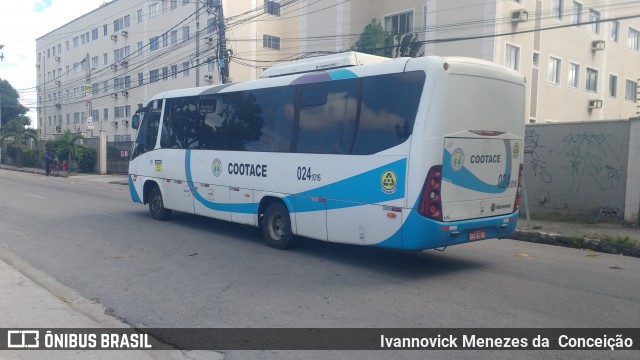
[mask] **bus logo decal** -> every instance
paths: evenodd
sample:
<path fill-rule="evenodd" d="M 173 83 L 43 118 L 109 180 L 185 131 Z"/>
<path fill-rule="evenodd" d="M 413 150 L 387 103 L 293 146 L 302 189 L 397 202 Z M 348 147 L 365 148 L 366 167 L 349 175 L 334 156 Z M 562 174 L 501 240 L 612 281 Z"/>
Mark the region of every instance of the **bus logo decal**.
<path fill-rule="evenodd" d="M 218 177 L 220 176 L 222 167 L 221 160 L 217 158 L 213 160 L 212 167 L 212 171 L 215 176 Z"/>
<path fill-rule="evenodd" d="M 461 169 L 463 167 L 464 163 L 464 159 L 465 159 L 463 150 L 459 148 L 458 148 L 454 150 L 454 151 L 451 158 L 451 165 L 453 169 L 453 170 L 457 171 Z"/>
<path fill-rule="evenodd" d="M 513 151 L 512 151 L 514 160 L 515 159 L 518 158 L 520 150 L 519 147 L 519 143 L 517 142 L 515 142 L 513 146 Z"/>
<path fill-rule="evenodd" d="M 390 170 L 385 170 L 387 171 L 384 171 L 381 178 L 382 190 L 384 193 L 388 194 L 392 194 L 396 191 L 397 185 L 397 177 L 394 171 Z"/>

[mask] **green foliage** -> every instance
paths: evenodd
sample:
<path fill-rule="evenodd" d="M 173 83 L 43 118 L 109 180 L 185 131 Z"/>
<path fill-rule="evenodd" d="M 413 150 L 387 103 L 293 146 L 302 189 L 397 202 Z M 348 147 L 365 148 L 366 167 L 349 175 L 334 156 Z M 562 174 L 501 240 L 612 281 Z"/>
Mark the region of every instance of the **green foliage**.
<path fill-rule="evenodd" d="M 419 40 L 418 34 L 398 34 L 394 35 L 384 31 L 381 23 L 377 22 L 374 18 L 371 23 L 366 26 L 360 37 L 350 50 L 386 57 L 418 57 L 425 54 L 419 51 L 423 45 Z"/>
<path fill-rule="evenodd" d="M 1 116 L 2 127 L 9 123 L 9 121 L 18 117 L 22 117 L 27 113 L 29 109 L 19 103 L 19 95 L 16 89 L 6 80 L 0 80 L 0 94 Z"/>
<path fill-rule="evenodd" d="M 85 172 L 93 172 L 95 165 L 97 161 L 97 152 L 94 148 L 88 147 L 83 147 L 78 149 L 77 156 L 77 161 L 80 171 Z"/>
<path fill-rule="evenodd" d="M 393 37 L 383 30 L 382 24 L 373 19 L 372 22 L 365 27 L 363 32 L 352 48 L 352 50 L 369 54 L 387 57 L 392 57 L 393 51 Z"/>
<path fill-rule="evenodd" d="M 42 165 L 43 153 L 38 149 L 22 148 L 20 156 L 22 162 L 21 166 L 34 167 L 41 167 Z"/>
<path fill-rule="evenodd" d="M 54 140 L 47 143 L 47 147 L 51 147 L 60 160 L 67 160 L 68 164 L 73 158 L 74 160 L 77 156 L 78 149 L 82 148 L 82 144 L 77 143 L 84 138 L 82 135 L 75 133 L 71 133 L 70 130 L 66 130 L 61 136 Z"/>
<path fill-rule="evenodd" d="M 7 148 L 7 157 L 8 157 L 15 161 L 20 153 L 20 147 L 13 144 L 8 144 L 6 150 Z"/>

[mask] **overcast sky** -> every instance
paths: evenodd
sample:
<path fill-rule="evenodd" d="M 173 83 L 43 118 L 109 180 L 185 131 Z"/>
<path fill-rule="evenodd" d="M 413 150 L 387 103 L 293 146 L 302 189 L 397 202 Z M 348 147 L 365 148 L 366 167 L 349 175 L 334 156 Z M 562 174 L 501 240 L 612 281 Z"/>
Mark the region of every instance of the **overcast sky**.
<path fill-rule="evenodd" d="M 37 123 L 35 107 L 36 109 L 36 39 L 57 28 L 99 7 L 106 0 L 2 0 L 0 7 L 0 44 L 5 46 L 0 51 L 5 57 L 0 62 L 0 78 L 8 81 L 20 94 L 20 102 L 32 110 L 27 114 L 32 120 L 32 127 Z"/>

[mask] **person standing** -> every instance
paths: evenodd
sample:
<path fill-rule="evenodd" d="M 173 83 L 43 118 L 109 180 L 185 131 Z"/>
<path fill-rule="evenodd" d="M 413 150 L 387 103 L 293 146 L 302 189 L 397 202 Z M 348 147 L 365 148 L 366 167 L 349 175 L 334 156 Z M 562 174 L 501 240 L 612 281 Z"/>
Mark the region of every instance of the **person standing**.
<path fill-rule="evenodd" d="M 49 148 L 48 147 L 45 153 L 45 170 L 46 176 L 49 176 L 50 172 L 51 163 L 53 159 L 53 153 L 51 149 Z"/>

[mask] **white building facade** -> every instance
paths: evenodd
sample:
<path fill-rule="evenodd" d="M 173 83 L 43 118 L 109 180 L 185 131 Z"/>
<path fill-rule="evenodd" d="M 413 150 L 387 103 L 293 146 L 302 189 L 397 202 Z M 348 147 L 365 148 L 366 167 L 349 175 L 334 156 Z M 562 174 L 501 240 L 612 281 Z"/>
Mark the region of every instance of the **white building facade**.
<path fill-rule="evenodd" d="M 349 50 L 372 19 L 377 19 L 388 32 L 419 33 L 425 55 L 468 56 L 493 61 L 519 71 L 527 77 L 527 121 L 532 123 L 628 119 L 638 112 L 637 89 L 640 73 L 640 1 L 616 0 L 355 0 L 291 0 L 287 1 L 255 0 L 232 1 L 228 0 L 115 0 L 37 39 L 38 126 L 41 138 L 47 139 L 67 130 L 93 136 L 103 129 L 110 141 L 130 140 L 134 133 L 128 122 L 132 114 L 153 95 L 166 90 L 220 83 L 216 6 L 221 4 L 224 11 L 227 46 L 230 51 L 230 77 L 233 82 L 258 78 L 263 70 L 272 64 L 315 53 L 343 51 Z"/>
<path fill-rule="evenodd" d="M 256 65 L 256 57 L 266 60 L 278 58 L 281 47 L 286 46 L 286 40 L 281 40 L 282 28 L 297 30 L 298 21 L 289 21 L 280 15 L 281 3 L 261 0 L 241 1 L 146 0 L 138 1 L 115 0 L 37 39 L 36 44 L 37 55 L 38 125 L 41 139 L 50 139 L 67 130 L 97 137 L 100 130 L 105 130 L 109 141 L 130 141 L 135 131 L 129 123 L 132 114 L 152 96 L 166 90 L 222 83 L 219 67 L 217 6 L 221 4 L 226 18 L 226 28 L 230 36 L 227 43 L 229 53 L 236 62 L 230 64 L 230 81 L 243 81 L 256 78 L 263 69 Z"/>
<path fill-rule="evenodd" d="M 319 50 L 340 51 L 352 46 L 366 25 L 376 18 L 388 32 L 417 33 L 425 45 L 422 50 L 427 55 L 476 57 L 508 66 L 523 73 L 528 80 L 527 105 L 528 122 L 554 122 L 627 119 L 637 115 L 637 88 L 640 75 L 640 1 L 606 0 L 399 0 L 392 1 L 378 0 L 325 1 L 318 3 L 312 0 L 304 0 L 311 9 L 301 16 L 301 32 L 308 41 L 301 44 L 303 51 Z M 333 3 L 332 15 L 318 11 Z M 327 34 L 338 35 L 331 38 Z"/>

